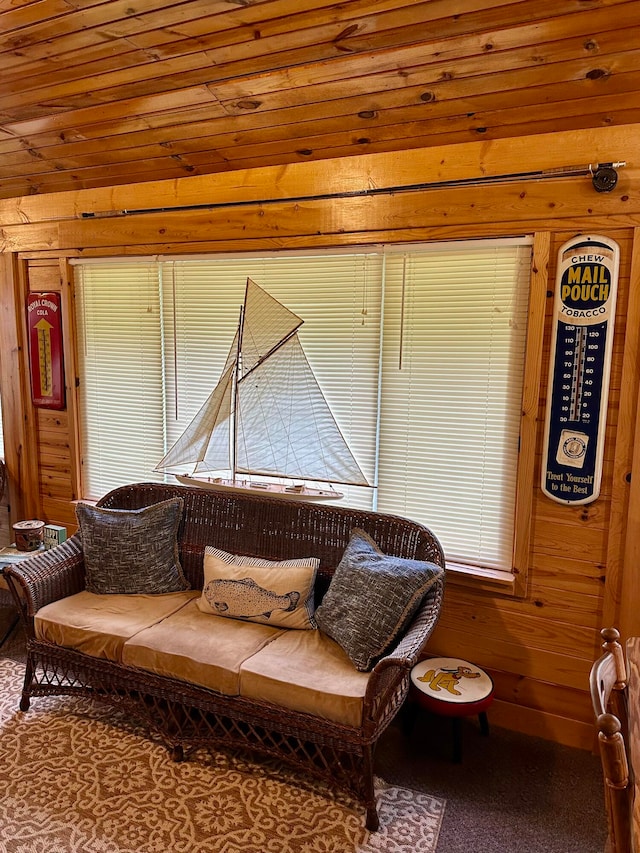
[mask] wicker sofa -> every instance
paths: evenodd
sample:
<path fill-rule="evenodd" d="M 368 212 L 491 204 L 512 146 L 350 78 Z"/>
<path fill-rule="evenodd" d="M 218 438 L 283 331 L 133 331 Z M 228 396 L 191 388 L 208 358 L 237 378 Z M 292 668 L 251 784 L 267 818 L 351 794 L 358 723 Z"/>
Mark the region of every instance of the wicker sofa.
<path fill-rule="evenodd" d="M 83 694 L 113 704 L 162 740 L 176 761 L 200 747 L 248 748 L 259 754 L 276 757 L 352 792 L 365 807 L 367 829 L 378 829 L 373 773 L 373 755 L 378 738 L 399 711 L 409 689 L 410 673 L 436 623 L 442 606 L 444 556 L 439 542 L 426 527 L 400 517 L 340 507 L 216 492 L 185 486 L 138 484 L 115 489 L 98 503 L 99 509 L 139 511 L 179 496 L 182 508 L 177 537 L 180 565 L 190 589 L 157 597 L 158 601 L 174 603 L 145 615 L 144 608 L 127 609 L 104 639 L 104 613 L 77 612 L 88 600 L 113 611 L 124 596 L 93 596 L 85 590 L 86 575 L 82 536 L 77 534 L 55 548 L 9 568 L 5 576 L 20 608 L 27 635 L 27 663 L 20 709 L 27 711 L 32 697 L 53 694 Z M 322 601 L 355 527 L 369 535 L 384 553 L 414 561 L 429 561 L 441 572 L 391 646 L 367 671 L 359 671 L 339 645 L 320 631 L 294 631 L 202 614 L 196 606 L 202 591 L 205 547 L 272 561 L 319 557 L 314 589 L 315 605 Z M 246 674 L 247 661 L 265 660 L 269 675 L 263 691 L 264 673 L 254 664 L 250 679 Z M 66 621 L 62 630 L 55 620 Z"/>

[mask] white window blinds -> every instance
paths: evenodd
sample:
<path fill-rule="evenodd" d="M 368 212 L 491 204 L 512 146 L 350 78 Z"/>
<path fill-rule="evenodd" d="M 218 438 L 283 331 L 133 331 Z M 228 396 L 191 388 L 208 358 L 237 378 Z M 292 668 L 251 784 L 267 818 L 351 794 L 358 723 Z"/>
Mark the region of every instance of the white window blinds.
<path fill-rule="evenodd" d="M 248 276 L 304 320 L 299 337 L 337 423 L 370 483 L 374 478 L 375 464 L 382 265 L 381 253 L 350 254 L 316 256 L 289 255 L 263 258 L 175 260 L 149 264 L 89 264 L 79 266 L 77 303 L 81 376 L 80 393 L 82 420 L 85 497 L 96 497 L 121 483 L 162 478 L 153 469 L 199 410 L 218 380 L 234 337 Z M 340 487 L 353 506 L 371 507 L 371 490 L 360 487 Z"/>
<path fill-rule="evenodd" d="M 531 247 L 528 238 L 506 241 L 482 241 L 392 248 L 359 252 L 284 253 L 269 257 L 169 259 L 140 263 L 90 263 L 80 266 L 77 278 L 80 379 L 85 497 L 96 497 L 120 483 L 162 478 L 153 470 L 204 403 L 219 378 L 235 334 L 247 276 L 304 320 L 299 339 L 337 422 L 366 477 L 377 489 L 342 486 L 347 504 L 410 516 L 430 526 L 443 542 L 448 560 L 511 572 L 517 463 L 529 287 Z"/>
<path fill-rule="evenodd" d="M 531 252 L 529 245 L 487 245 L 481 242 L 435 246 L 428 251 L 391 252 L 387 257 L 378 509 L 417 518 L 437 532 L 449 560 L 507 570 L 512 568 L 513 527 Z"/>
<path fill-rule="evenodd" d="M 166 394 L 166 450 L 170 448 L 205 401 L 220 376 L 234 337 L 248 277 L 304 320 L 298 336 L 339 427 L 370 483 L 375 471 L 375 427 L 377 416 L 378 376 L 377 366 L 380 343 L 381 268 L 383 260 L 380 253 L 337 253 L 312 256 L 295 254 L 257 258 L 220 258 L 166 261 L 161 264 L 163 303 Z M 370 489 L 340 486 L 352 505 L 370 507 L 372 499 Z"/>
<path fill-rule="evenodd" d="M 153 470 L 163 445 L 163 366 L 158 273 L 157 263 L 111 264 L 105 265 L 83 265 L 78 268 L 76 279 L 77 284 L 78 346 L 81 381 L 80 425 L 83 466 L 83 498 L 98 498 L 111 489 L 127 483 L 158 479 Z"/>

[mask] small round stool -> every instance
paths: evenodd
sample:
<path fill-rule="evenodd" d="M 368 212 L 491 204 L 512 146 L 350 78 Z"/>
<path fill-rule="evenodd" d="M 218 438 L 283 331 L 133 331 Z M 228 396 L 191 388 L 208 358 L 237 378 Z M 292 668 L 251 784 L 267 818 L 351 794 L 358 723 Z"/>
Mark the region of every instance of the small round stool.
<path fill-rule="evenodd" d="M 488 737 L 489 727 L 486 712 L 493 699 L 494 693 L 493 681 L 486 672 L 468 661 L 457 658 L 438 657 L 424 660 L 415 665 L 411 672 L 412 689 L 411 694 L 413 700 L 416 704 L 429 711 L 452 719 L 453 737 L 453 761 L 459 763 L 462 758 L 461 733 L 461 718 L 478 715 L 482 734 Z"/>

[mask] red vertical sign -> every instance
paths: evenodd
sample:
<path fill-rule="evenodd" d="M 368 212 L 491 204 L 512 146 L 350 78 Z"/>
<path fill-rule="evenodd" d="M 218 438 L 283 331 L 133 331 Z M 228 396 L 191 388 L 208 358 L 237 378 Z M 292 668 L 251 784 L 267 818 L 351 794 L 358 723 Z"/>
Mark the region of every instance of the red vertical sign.
<path fill-rule="evenodd" d="M 37 406 L 57 409 L 61 409 L 65 406 L 64 383 L 64 368 L 63 364 L 61 302 L 60 294 L 56 292 L 47 293 L 29 293 L 27 300 L 32 401 Z"/>

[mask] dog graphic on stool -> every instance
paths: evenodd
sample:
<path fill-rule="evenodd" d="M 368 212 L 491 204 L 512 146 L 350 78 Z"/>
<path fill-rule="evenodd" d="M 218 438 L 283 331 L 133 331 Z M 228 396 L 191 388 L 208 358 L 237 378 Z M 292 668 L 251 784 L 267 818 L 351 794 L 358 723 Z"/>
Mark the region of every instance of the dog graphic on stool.
<path fill-rule="evenodd" d="M 438 692 L 443 689 L 454 695 L 458 696 L 462 695 L 461 691 L 457 690 L 456 687 L 462 678 L 480 678 L 480 672 L 475 672 L 468 666 L 460 665 L 455 669 L 429 670 L 422 676 L 417 677 L 419 681 L 427 683 L 434 692 Z"/>

